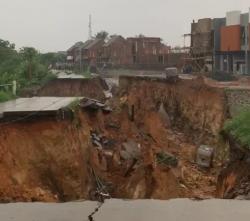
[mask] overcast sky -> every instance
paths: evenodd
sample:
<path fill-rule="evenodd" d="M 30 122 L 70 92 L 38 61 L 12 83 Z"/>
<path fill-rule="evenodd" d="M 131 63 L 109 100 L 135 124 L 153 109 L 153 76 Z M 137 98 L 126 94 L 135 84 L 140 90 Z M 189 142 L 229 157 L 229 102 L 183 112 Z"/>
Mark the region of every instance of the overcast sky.
<path fill-rule="evenodd" d="M 59 51 L 68 49 L 74 42 L 87 40 L 88 36 L 88 20 L 89 14 L 92 14 L 93 22 L 93 33 L 103 30 L 107 31 L 111 34 L 120 34 L 126 37 L 137 35 L 141 33 L 147 36 L 159 36 L 167 43 L 172 46 L 183 44 L 182 34 L 190 32 L 190 24 L 193 19 L 208 17 L 224 17 L 226 12 L 230 10 L 240 10 L 243 12 L 247 12 L 250 5 L 250 0 L 149 0 L 0 0 L 0 38 L 16 43 L 17 47 L 28 46 L 33 46 L 43 52 L 50 51 Z"/>

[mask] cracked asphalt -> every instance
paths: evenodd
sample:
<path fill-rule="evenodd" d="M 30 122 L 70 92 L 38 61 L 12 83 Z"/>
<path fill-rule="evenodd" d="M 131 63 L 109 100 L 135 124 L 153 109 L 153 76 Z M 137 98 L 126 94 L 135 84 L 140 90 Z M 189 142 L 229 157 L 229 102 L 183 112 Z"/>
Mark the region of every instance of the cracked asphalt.
<path fill-rule="evenodd" d="M 250 213 L 250 201 L 211 200 L 203 201 L 193 201 L 186 199 L 178 199 L 169 201 L 147 200 L 126 201 L 122 200 L 107 200 L 98 212 L 93 217 L 95 221 L 150 221 L 155 220 L 160 221 L 164 221 L 168 220 L 173 221 L 201 221 L 233 221 L 237 220 L 244 221 L 249 221 Z M 88 221 L 88 216 L 94 211 L 97 206 L 97 202 L 72 202 L 59 204 L 49 203 L 24 203 L 0 204 L 0 220 L 7 221 Z"/>

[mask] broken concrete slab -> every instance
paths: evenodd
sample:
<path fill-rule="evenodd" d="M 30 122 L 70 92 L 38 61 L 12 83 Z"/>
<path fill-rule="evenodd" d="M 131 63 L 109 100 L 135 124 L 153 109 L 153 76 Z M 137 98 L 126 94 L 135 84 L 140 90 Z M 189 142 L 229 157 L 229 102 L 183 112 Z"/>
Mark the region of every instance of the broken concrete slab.
<path fill-rule="evenodd" d="M 64 107 L 70 106 L 70 104 L 78 100 L 82 100 L 82 97 L 34 97 L 30 98 L 20 98 L 6 102 L 0 104 L 0 114 L 2 118 L 9 116 L 21 117 L 26 115 L 33 114 L 38 115 L 47 114 L 51 114 L 55 113 L 61 109 L 66 108 Z"/>
<path fill-rule="evenodd" d="M 206 145 L 202 145 L 198 148 L 197 153 L 197 163 L 200 167 L 204 167 L 207 168 L 211 167 L 213 159 L 214 150 L 215 149 Z"/>
<path fill-rule="evenodd" d="M 88 98 L 83 98 L 80 103 L 80 107 L 82 107 L 82 108 L 94 111 L 101 109 L 102 110 L 105 112 L 112 112 L 112 108 L 111 108 L 105 104 L 97 100 L 92 99 Z"/>

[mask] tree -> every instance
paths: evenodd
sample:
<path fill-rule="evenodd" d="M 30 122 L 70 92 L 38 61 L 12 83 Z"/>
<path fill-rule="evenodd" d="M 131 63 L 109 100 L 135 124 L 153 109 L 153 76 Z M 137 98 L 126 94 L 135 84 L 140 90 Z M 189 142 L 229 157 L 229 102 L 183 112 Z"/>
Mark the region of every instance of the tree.
<path fill-rule="evenodd" d="M 38 55 L 38 54 L 37 50 L 31 47 L 25 47 L 23 48 L 22 48 L 20 52 L 23 57 L 23 59 L 27 62 L 28 66 L 28 77 L 30 81 L 32 78 L 32 67 L 35 59 Z"/>
<path fill-rule="evenodd" d="M 140 34 L 139 33 L 138 38 L 144 38 L 146 36 L 142 34 Z"/>
<path fill-rule="evenodd" d="M 41 63 L 47 66 L 51 65 L 55 65 L 58 62 L 66 62 L 66 54 L 58 52 L 57 53 L 49 52 L 51 53 L 39 54 L 39 59 Z"/>
<path fill-rule="evenodd" d="M 101 31 L 97 33 L 95 37 L 98 39 L 101 39 L 106 40 L 108 38 L 109 34 L 107 31 Z"/>
<path fill-rule="evenodd" d="M 11 42 L 7 41 L 0 39 L 0 63 L 1 63 L 13 56 L 15 53 L 16 55 L 15 46 L 16 45 L 9 43 Z"/>

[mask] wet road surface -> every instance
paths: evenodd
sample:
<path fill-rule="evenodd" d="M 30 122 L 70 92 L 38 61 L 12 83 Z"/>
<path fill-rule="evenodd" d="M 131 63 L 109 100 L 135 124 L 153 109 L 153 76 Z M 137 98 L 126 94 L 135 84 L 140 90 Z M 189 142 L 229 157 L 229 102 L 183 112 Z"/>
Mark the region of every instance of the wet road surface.
<path fill-rule="evenodd" d="M 217 200 L 197 201 L 193 201 L 185 199 L 180 199 L 176 200 L 167 201 L 145 200 L 130 201 L 116 200 L 107 200 L 94 217 L 94 221 L 167 221 L 236 221 L 249 221 L 250 213 L 250 201 L 231 201 Z M 58 204 L 38 203 L 28 203 L 6 204 L 0 204 L 0 220 L 3 221 L 88 221 L 88 215 L 92 213 L 98 205 L 94 202 L 73 202 L 71 203 Z"/>

